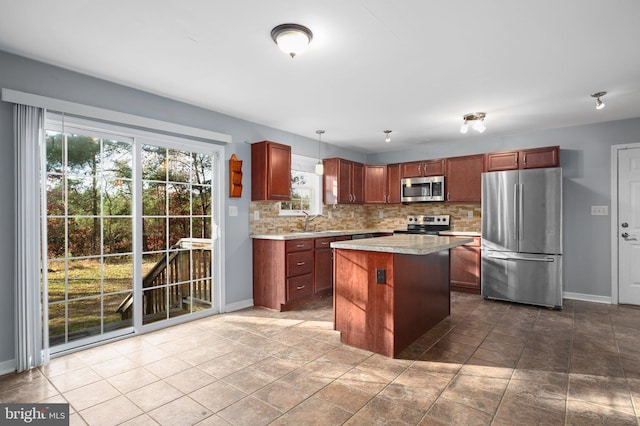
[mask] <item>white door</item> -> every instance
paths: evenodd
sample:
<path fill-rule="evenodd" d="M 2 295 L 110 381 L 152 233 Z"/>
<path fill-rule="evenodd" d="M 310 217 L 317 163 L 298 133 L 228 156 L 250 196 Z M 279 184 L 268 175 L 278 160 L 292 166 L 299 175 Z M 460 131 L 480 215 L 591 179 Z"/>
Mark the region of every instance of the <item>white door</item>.
<path fill-rule="evenodd" d="M 619 303 L 626 304 L 640 305 L 640 148 L 618 149 L 618 219 L 617 224 L 619 259 Z"/>

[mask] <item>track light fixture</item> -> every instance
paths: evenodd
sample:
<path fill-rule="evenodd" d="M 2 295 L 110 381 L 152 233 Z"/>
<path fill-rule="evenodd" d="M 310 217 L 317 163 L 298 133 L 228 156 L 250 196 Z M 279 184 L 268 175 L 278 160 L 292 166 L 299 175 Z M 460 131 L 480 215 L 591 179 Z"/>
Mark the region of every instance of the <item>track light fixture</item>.
<path fill-rule="evenodd" d="M 483 112 L 477 112 L 475 113 L 470 113 L 463 116 L 464 121 L 460 129 L 460 133 L 465 134 L 467 133 L 470 126 L 475 130 L 480 133 L 482 133 L 486 130 L 486 126 L 484 124 L 484 120 L 487 114 Z"/>
<path fill-rule="evenodd" d="M 384 133 L 386 134 L 385 141 L 386 143 L 390 143 L 391 142 L 390 133 L 393 131 L 391 130 L 383 130 L 383 134 Z"/>
<path fill-rule="evenodd" d="M 323 130 L 316 130 L 316 134 L 318 134 L 318 161 L 315 167 L 315 173 L 320 176 L 324 174 L 324 168 L 320 152 L 321 150 L 321 136 L 326 132 Z"/>
<path fill-rule="evenodd" d="M 312 32 L 306 27 L 296 24 L 289 23 L 276 26 L 271 32 L 271 37 L 281 50 L 288 54 L 293 58 L 297 55 L 303 52 L 307 48 L 313 37 Z"/>
<path fill-rule="evenodd" d="M 600 92 L 596 92 L 591 94 L 591 97 L 595 98 L 595 105 L 597 110 L 602 110 L 605 106 L 605 104 L 600 98 L 607 94 L 607 92 L 606 91 L 602 91 Z"/>

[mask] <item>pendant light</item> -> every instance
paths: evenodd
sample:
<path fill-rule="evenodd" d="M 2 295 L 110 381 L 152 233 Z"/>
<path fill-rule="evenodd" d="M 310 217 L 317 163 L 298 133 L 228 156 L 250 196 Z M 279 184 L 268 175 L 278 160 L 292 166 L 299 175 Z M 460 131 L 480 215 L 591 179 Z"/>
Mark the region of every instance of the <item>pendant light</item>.
<path fill-rule="evenodd" d="M 326 132 L 323 130 L 316 130 L 316 134 L 318 134 L 318 161 L 315 167 L 315 172 L 316 174 L 321 176 L 324 172 L 324 168 L 321 156 L 321 136 Z"/>
<path fill-rule="evenodd" d="M 391 142 L 390 133 L 393 131 L 391 130 L 383 130 L 383 134 L 384 133 L 386 134 L 385 141 L 386 143 L 390 143 Z"/>

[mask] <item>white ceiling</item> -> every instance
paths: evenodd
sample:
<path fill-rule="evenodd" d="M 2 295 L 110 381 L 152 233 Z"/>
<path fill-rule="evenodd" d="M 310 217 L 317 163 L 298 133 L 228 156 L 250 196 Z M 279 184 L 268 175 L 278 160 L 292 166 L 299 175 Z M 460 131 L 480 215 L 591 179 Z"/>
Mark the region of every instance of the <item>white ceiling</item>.
<path fill-rule="evenodd" d="M 455 140 L 459 143 L 485 136 L 494 137 L 540 129 L 640 117 L 640 0 L 540 0 L 533 2 L 506 0 L 471 1 L 379 0 L 186 0 L 121 0 L 99 1 L 75 0 L 0 0 L 0 49 L 315 139 L 315 129 L 327 130 L 322 141 L 368 153 L 403 149 L 432 141 Z M 307 52 L 292 59 L 278 49 L 269 36 L 273 26 L 290 22 L 308 26 L 315 36 Z M 463 136 L 458 132 L 463 114 L 477 111 L 487 112 L 487 131 L 481 136 L 472 131 Z M 596 111 L 590 92 L 607 91 L 604 110 Z M 383 129 L 392 129 L 392 143 L 385 143 Z"/>

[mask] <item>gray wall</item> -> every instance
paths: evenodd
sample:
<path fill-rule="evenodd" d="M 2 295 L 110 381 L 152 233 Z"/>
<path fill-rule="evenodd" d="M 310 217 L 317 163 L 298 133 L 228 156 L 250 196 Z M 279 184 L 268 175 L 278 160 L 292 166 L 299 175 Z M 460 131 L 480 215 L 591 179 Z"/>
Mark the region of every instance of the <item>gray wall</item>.
<path fill-rule="evenodd" d="M 309 129 L 309 139 L 299 136 L 133 89 L 24 58 L 0 51 L 0 87 L 41 95 L 215 131 L 231 135 L 234 141 L 225 148 L 225 161 L 234 153 L 243 161 L 244 189 L 242 198 L 228 198 L 228 180 L 225 185 L 225 259 L 226 278 L 225 287 L 227 305 L 252 299 L 251 247 L 249 236 L 250 168 L 250 146 L 244 142 L 271 140 L 290 145 L 294 154 L 317 157 L 318 143 L 314 129 Z M 0 203 L 0 273 L 3 277 L 0 283 L 0 363 L 14 359 L 14 283 L 15 217 L 13 204 L 15 179 L 13 139 L 13 111 L 11 103 L 0 102 L 0 142 L 3 154 L 0 158 L 0 199 L 5 201 Z M 322 150 L 323 156 L 337 156 L 363 162 L 367 157 L 363 154 L 323 144 Z M 239 214 L 235 217 L 228 217 L 228 208 L 231 204 L 237 206 Z"/>
<path fill-rule="evenodd" d="M 611 216 L 591 216 L 591 206 L 608 206 L 611 212 L 611 145 L 640 142 L 640 118 L 605 123 L 558 129 L 498 138 L 470 133 L 458 140 L 445 143 L 430 143 L 428 149 L 392 152 L 367 156 L 370 163 L 389 163 L 509 150 L 559 145 L 564 178 L 563 195 L 564 292 L 611 297 Z"/>

